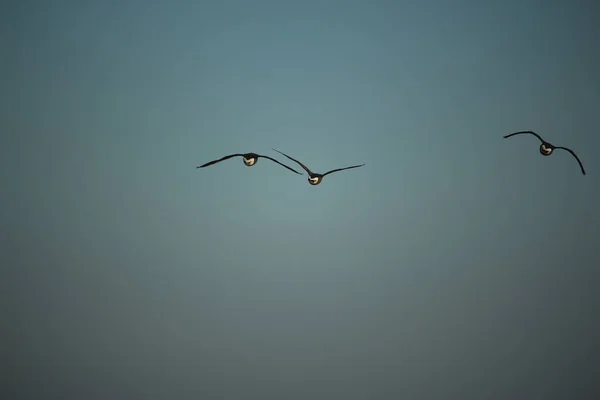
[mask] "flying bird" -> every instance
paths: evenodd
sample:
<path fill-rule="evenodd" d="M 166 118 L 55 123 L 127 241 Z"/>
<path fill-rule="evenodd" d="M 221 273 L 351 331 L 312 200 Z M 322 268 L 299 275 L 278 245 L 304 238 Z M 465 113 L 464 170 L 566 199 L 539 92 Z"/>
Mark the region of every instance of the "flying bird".
<path fill-rule="evenodd" d="M 585 170 L 580 160 L 573 150 L 566 147 L 559 146 L 555 146 L 548 142 L 544 140 L 541 136 L 536 133 L 532 131 L 521 131 L 506 135 L 505 134 L 504 138 L 508 138 L 515 135 L 524 134 L 529 134 L 533 135 L 538 138 L 541 142 L 540 149 L 539 148 L 540 153 L 544 156 L 548 156 L 552 154 L 555 149 L 562 149 L 568 151 L 578 162 L 581 169 L 583 175 L 587 175 L 586 174 Z"/>
<path fill-rule="evenodd" d="M 355 165 L 347 167 L 331 170 L 323 174 L 315 173 L 313 172 L 301 162 L 291 157 L 286 154 L 275 149 L 273 150 L 281 154 L 291 160 L 295 162 L 303 168 L 307 172 L 309 176 L 308 181 L 311 185 L 316 185 L 320 184 L 323 178 L 327 175 L 335 172 L 364 166 L 366 164 Z"/>
<path fill-rule="evenodd" d="M 234 154 L 228 155 L 219 159 L 208 162 L 195 168 L 203 168 L 226 160 L 235 157 L 243 157 L 243 161 L 245 165 L 249 167 L 253 166 L 257 163 L 259 158 L 265 158 L 270 160 L 278 164 L 299 175 L 303 175 L 303 173 L 299 172 L 288 166 L 283 164 L 275 159 L 268 156 L 261 155 L 254 153 L 238 153 Z"/>

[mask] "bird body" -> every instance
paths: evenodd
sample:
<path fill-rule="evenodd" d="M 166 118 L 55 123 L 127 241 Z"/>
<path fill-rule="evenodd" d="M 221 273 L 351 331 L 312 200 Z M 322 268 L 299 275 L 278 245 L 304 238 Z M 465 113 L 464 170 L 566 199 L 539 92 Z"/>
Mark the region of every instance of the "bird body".
<path fill-rule="evenodd" d="M 313 177 L 309 177 L 308 180 L 311 185 L 315 185 L 319 184 L 322 179 L 322 176 L 311 176 Z"/>
<path fill-rule="evenodd" d="M 545 156 L 551 155 L 553 151 L 553 146 L 549 146 L 545 143 L 542 143 L 540 146 L 540 153 Z"/>

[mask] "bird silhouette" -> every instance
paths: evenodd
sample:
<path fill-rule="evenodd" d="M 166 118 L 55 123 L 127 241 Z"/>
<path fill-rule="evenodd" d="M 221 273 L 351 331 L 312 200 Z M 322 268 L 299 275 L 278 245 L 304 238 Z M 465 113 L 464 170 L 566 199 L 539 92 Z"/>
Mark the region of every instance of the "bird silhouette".
<path fill-rule="evenodd" d="M 336 172 L 349 169 L 361 167 L 366 164 L 355 165 L 347 167 L 335 169 L 329 171 L 323 174 L 315 173 L 313 172 L 301 162 L 276 149 L 272 149 L 281 154 L 291 160 L 295 162 L 303 168 L 307 172 L 309 176 L 308 181 L 311 185 L 315 186 L 321 183 L 322 179 L 327 175 Z"/>
<path fill-rule="evenodd" d="M 268 156 L 260 155 L 256 153 L 237 153 L 225 156 L 219 159 L 208 162 L 195 168 L 204 168 L 212 165 L 229 159 L 235 157 L 243 157 L 243 161 L 245 165 L 249 167 L 253 166 L 257 163 L 259 158 L 265 158 L 270 160 L 274 162 L 299 175 L 303 175 L 303 173 L 299 172 L 292 168 L 288 166 L 283 164 L 277 160 Z"/>
<path fill-rule="evenodd" d="M 583 175 L 587 175 L 586 174 L 584 167 L 580 160 L 574 151 L 569 148 L 561 146 L 555 146 L 550 143 L 546 141 L 538 134 L 532 131 L 521 131 L 506 135 L 505 134 L 504 138 L 508 138 L 516 135 L 525 134 L 530 134 L 538 138 L 541 142 L 540 149 L 539 148 L 540 153 L 544 156 L 548 156 L 552 154 L 555 149 L 562 149 L 568 151 L 577 161 L 581 169 Z"/>

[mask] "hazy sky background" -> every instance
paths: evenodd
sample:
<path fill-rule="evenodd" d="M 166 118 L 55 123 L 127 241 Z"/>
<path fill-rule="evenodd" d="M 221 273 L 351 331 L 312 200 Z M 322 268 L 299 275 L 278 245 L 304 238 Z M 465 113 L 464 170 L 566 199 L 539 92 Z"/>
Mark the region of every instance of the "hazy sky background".
<path fill-rule="evenodd" d="M 81 1 L 6 1 L 0 11 L 1 124 L 0 305 L 1 318 L 0 377 L 7 399 L 535 399 L 595 399 L 600 375 L 600 255 L 600 164 L 596 151 L 600 146 L 600 5 L 592 1 L 283 1 Z M 318 187 L 265 159 L 249 169 L 237 158 L 199 171 L 195 166 L 234 152 L 259 152 L 287 162 L 270 148 L 281 149 L 318 172 L 363 162 L 365 167 L 329 175 Z M 589 173 L 583 177 L 575 160 L 564 151 L 543 158 L 532 135 L 503 139 L 504 134 L 532 128 L 554 144 L 575 148 Z"/>

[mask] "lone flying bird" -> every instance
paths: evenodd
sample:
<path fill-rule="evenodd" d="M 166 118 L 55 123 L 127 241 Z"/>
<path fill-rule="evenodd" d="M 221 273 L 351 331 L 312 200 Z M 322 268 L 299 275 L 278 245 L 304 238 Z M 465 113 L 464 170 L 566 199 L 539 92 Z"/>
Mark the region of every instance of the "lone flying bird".
<path fill-rule="evenodd" d="M 540 153 L 544 156 L 548 156 L 552 154 L 555 149 L 562 149 L 568 151 L 578 162 L 581 169 L 583 175 L 587 175 L 586 174 L 585 170 L 580 160 L 573 150 L 565 147 L 559 146 L 555 146 L 548 142 L 544 140 L 541 136 L 536 133 L 532 131 L 521 131 L 506 135 L 505 134 L 504 138 L 508 138 L 515 135 L 524 134 L 529 134 L 533 135 L 538 138 L 541 142 L 540 149 L 539 148 Z"/>
<path fill-rule="evenodd" d="M 355 165 L 347 167 L 331 170 L 323 174 L 315 173 L 313 172 L 307 167 L 304 164 L 280 151 L 273 149 L 275 151 L 281 154 L 300 165 L 309 175 L 308 182 L 312 185 L 316 185 L 320 184 L 323 178 L 327 175 L 335 172 L 364 166 L 366 164 Z"/>
<path fill-rule="evenodd" d="M 200 166 L 195 167 L 198 168 L 203 168 L 220 162 L 229 159 L 233 157 L 243 157 L 243 161 L 246 166 L 250 167 L 256 164 L 259 158 L 265 158 L 270 160 L 278 164 L 299 175 L 304 175 L 300 172 L 299 172 L 288 166 L 283 164 L 275 159 L 267 156 L 261 155 L 254 153 L 244 153 L 246 154 L 239 153 L 228 155 L 216 160 L 211 161 Z"/>

